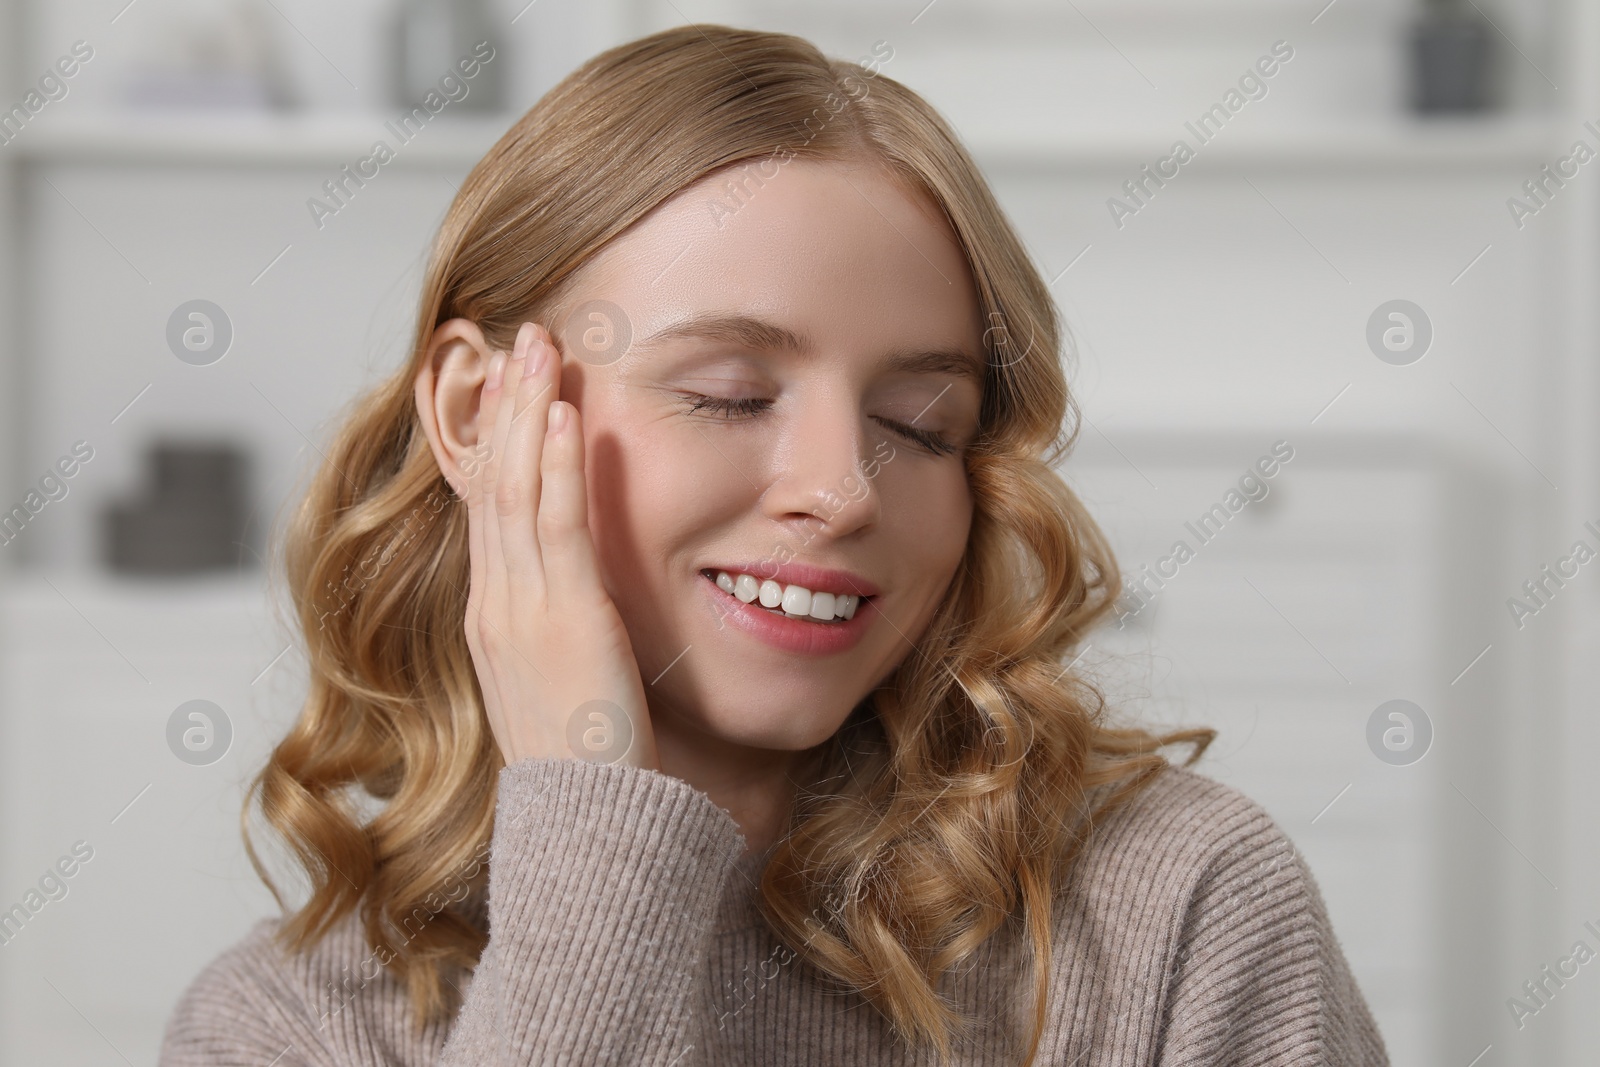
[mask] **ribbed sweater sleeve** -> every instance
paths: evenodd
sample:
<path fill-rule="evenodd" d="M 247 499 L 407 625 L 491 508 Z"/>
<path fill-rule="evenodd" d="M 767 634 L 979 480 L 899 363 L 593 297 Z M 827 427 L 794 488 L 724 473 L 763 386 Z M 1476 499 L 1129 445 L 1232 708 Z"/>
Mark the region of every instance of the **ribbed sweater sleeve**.
<path fill-rule="evenodd" d="M 726 878 L 745 846 L 734 819 L 702 792 L 677 778 L 653 771 L 572 759 L 529 759 L 507 766 L 499 773 L 488 899 L 489 940 L 473 972 L 460 985 L 464 995 L 446 1037 L 433 1022 L 420 1042 L 412 1033 L 405 989 L 373 961 L 357 925 L 347 921 L 310 955 L 285 955 L 272 943 L 273 920 L 264 920 L 201 973 L 175 1006 L 164 1037 L 159 1067 L 545 1067 L 549 1065 L 695 1067 L 703 1063 L 701 1003 L 708 944 Z M 320 994 L 355 969 L 362 981 L 329 1005 Z"/>
<path fill-rule="evenodd" d="M 1333 932 L 1321 893 L 1306 863 L 1280 828 L 1252 802 L 1235 812 L 1221 848 L 1201 870 L 1183 918 L 1169 970 L 1157 1067 L 1211 1067 L 1220 1063 L 1242 1067 L 1387 1067 L 1389 1061 L 1381 1036 Z"/>
<path fill-rule="evenodd" d="M 627 766 L 570 759 L 528 759 L 500 771 L 489 888 L 489 940 L 471 981 L 438 1067 L 565 1064 L 692 1067 L 702 1062 L 696 996 L 720 896 L 731 867 L 745 847 L 733 817 L 696 788 L 672 776 Z"/>

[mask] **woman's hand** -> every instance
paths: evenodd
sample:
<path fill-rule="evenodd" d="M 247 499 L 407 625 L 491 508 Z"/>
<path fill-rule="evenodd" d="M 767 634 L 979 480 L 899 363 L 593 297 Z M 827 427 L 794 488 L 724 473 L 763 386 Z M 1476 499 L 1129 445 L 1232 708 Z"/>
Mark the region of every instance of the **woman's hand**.
<path fill-rule="evenodd" d="M 468 503 L 471 576 L 464 628 L 494 735 L 507 765 L 526 758 L 578 758 L 660 769 L 641 679 L 624 624 L 602 582 L 587 521 L 583 437 L 574 405 L 558 400 L 561 359 L 547 331 L 531 322 L 521 325 L 512 354 L 493 353 L 480 399 L 479 438 L 472 460 L 450 480 Z"/>

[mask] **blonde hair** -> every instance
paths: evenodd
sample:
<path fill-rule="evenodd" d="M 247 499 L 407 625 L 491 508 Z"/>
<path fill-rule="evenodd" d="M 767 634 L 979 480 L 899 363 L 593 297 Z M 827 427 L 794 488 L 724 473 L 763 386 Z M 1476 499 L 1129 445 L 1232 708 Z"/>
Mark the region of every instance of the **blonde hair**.
<path fill-rule="evenodd" d="M 1190 741 L 1197 760 L 1215 731 L 1111 728 L 1100 688 L 1062 663 L 1110 609 L 1121 579 L 1105 537 L 1053 467 L 1075 442 L 1079 420 L 1061 365 L 1062 338 L 1051 296 L 972 160 L 942 119 L 915 92 L 863 65 L 830 59 L 792 35 L 693 24 L 610 48 L 575 70 L 518 120 L 467 176 L 436 237 L 422 289 L 410 359 L 351 408 L 284 536 L 285 577 L 310 660 L 310 693 L 298 719 L 254 780 L 243 816 L 251 863 L 284 905 L 249 838 L 253 802 L 311 879 L 310 898 L 282 925 L 282 943 L 299 952 L 359 905 L 367 940 L 406 986 L 418 1030 L 457 1011 L 452 969 L 475 967 L 488 935 L 438 890 L 448 883 L 483 891 L 501 757 L 488 728 L 462 624 L 469 571 L 466 513 L 448 487 L 419 425 L 412 385 L 437 324 L 458 316 L 477 322 L 490 345 L 508 350 L 523 320 L 549 321 L 574 273 L 612 239 L 685 187 L 712 173 L 761 157 L 874 160 L 941 207 L 971 266 L 989 359 L 979 431 L 966 460 L 975 511 L 964 561 L 924 636 L 884 689 L 867 694 L 835 736 L 808 754 L 808 775 L 759 885 L 761 909 L 776 934 L 823 974 L 866 996 L 904 1036 L 950 1054 L 950 1030 L 967 1024 L 935 990 L 941 976 L 1017 915 L 1033 949 L 1032 1063 L 1046 1023 L 1053 902 L 1092 826 L 1168 765 L 1159 748 Z M 365 820 L 350 795 L 357 787 L 386 805 Z"/>

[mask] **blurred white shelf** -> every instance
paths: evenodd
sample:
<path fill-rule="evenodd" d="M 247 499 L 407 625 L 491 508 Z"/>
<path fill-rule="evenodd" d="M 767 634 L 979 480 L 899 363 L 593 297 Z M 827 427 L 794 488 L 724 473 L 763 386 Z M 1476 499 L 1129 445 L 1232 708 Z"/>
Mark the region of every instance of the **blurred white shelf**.
<path fill-rule="evenodd" d="M 396 154 L 387 166 L 466 168 L 477 162 L 520 116 L 443 113 L 402 143 L 389 125 L 399 114 L 291 114 L 201 112 L 43 114 L 0 153 L 0 158 L 50 163 L 254 165 L 339 167 L 368 155 L 375 141 L 384 140 Z M 1580 116 L 1529 116 L 1424 120 L 1399 115 L 1387 120 L 1319 121 L 1291 126 L 1254 125 L 1225 128 L 1196 153 L 1204 165 L 1385 170 L 1471 166 L 1535 167 L 1566 153 L 1576 137 L 1590 137 Z M 976 157 L 988 167 L 1061 171 L 1136 166 L 1166 156 L 1175 140 L 1196 141 L 1182 123 L 1140 123 L 1115 127 L 959 131 Z"/>
<path fill-rule="evenodd" d="M 10 567 L 0 582 L 0 619 L 23 625 L 39 611 L 48 610 L 50 605 L 74 604 L 112 610 L 146 611 L 156 607 L 169 607 L 185 612 L 212 610 L 231 610 L 263 604 L 268 593 L 267 580 L 259 569 L 228 571 L 168 578 L 119 576 L 102 571 L 61 568 Z"/>
<path fill-rule="evenodd" d="M 400 111 L 368 114 L 231 112 L 217 111 L 41 115 L 4 150 L 34 161 L 83 163 L 326 166 L 335 168 L 370 155 L 375 141 L 384 141 L 395 155 L 384 167 L 456 167 L 474 164 L 507 131 L 519 115 L 440 114 L 402 140 L 388 124 L 398 124 Z"/>
<path fill-rule="evenodd" d="M 287 642 L 265 574 L 260 568 L 193 576 L 136 578 L 74 568 L 21 568 L 8 570 L 0 587 L 0 662 L 28 642 L 38 642 L 63 661 L 96 661 L 104 682 L 135 687 L 160 683 L 162 675 L 181 678 L 191 671 L 209 671 L 206 661 L 219 625 L 232 628 L 231 639 L 253 641 L 258 647 L 233 669 L 247 688 L 255 683 Z M 277 594 L 286 607 L 287 595 Z"/>
<path fill-rule="evenodd" d="M 1388 171 L 1454 167 L 1536 167 L 1567 153 L 1575 137 L 1591 139 L 1579 117 L 1503 117 L 1430 119 L 1396 116 L 1388 119 L 1351 121 L 1322 120 L 1293 125 L 1240 125 L 1226 127 L 1197 149 L 1194 162 L 1203 167 L 1220 166 L 1234 168 L 1264 166 L 1295 169 Z M 1060 170 L 1136 167 L 1166 157 L 1179 138 L 1194 148 L 1198 139 L 1181 122 L 1093 129 L 1083 128 L 1039 135 L 988 131 L 963 136 L 970 150 L 986 165 L 1015 169 Z"/>

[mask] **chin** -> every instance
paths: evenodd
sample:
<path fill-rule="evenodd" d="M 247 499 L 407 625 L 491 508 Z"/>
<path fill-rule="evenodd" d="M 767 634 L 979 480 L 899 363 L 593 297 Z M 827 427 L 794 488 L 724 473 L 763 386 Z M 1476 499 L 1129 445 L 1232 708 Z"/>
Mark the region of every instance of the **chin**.
<path fill-rule="evenodd" d="M 844 722 L 848 712 L 819 716 L 814 709 L 817 705 L 793 705 L 772 700 L 770 694 L 753 694 L 748 698 L 704 710 L 700 727 L 727 743 L 768 750 L 798 752 L 817 746 L 832 736 Z"/>

